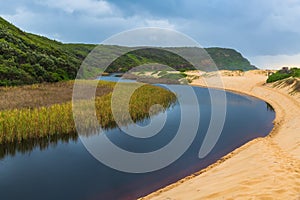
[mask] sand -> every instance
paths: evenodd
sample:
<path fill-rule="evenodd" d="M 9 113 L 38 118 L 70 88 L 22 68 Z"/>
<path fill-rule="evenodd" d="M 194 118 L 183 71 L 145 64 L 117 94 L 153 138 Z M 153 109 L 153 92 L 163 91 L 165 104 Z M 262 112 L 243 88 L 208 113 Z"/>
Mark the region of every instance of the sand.
<path fill-rule="evenodd" d="M 259 138 L 251 141 L 227 155 L 217 162 L 207 168 L 153 193 L 141 199 L 163 200 L 222 199 L 272 199 L 285 200 L 300 199 L 300 100 L 299 95 L 292 96 L 288 94 L 288 88 L 274 88 L 270 85 L 264 84 L 267 77 L 266 72 L 257 70 L 244 73 L 232 73 L 221 70 L 222 80 L 226 89 L 245 94 L 251 95 L 264 100 L 272 105 L 276 112 L 275 126 L 270 135 L 264 138 Z M 215 76 L 209 73 L 205 78 L 198 78 L 193 81 L 191 85 L 206 86 L 205 80 L 210 83 L 210 87 L 219 87 L 219 85 L 213 85 Z M 198 72 L 190 72 L 189 75 L 198 75 Z"/>

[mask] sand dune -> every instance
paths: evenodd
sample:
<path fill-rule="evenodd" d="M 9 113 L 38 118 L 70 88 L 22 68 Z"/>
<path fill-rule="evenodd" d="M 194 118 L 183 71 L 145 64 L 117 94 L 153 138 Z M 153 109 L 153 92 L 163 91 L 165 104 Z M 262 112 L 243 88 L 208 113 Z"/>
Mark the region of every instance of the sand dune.
<path fill-rule="evenodd" d="M 300 199 L 300 101 L 297 95 L 293 96 L 289 95 L 287 88 L 274 88 L 270 85 L 264 84 L 266 79 L 266 72 L 257 70 L 244 73 L 232 73 L 221 70 L 222 80 L 226 89 L 245 94 L 257 97 L 266 101 L 272 105 L 276 112 L 275 126 L 270 135 L 264 138 L 258 138 L 248 143 L 226 156 L 216 163 L 201 171 L 177 182 L 167 187 L 153 193 L 141 199 L 185 200 L 200 199 L 274 199 L 282 200 Z M 192 85 L 206 86 L 206 82 L 210 83 L 209 87 L 219 87 L 219 84 L 213 85 L 216 76 L 212 74 L 207 74 L 196 79 L 192 83 Z M 198 72 L 191 72 L 188 74 L 198 76 Z"/>

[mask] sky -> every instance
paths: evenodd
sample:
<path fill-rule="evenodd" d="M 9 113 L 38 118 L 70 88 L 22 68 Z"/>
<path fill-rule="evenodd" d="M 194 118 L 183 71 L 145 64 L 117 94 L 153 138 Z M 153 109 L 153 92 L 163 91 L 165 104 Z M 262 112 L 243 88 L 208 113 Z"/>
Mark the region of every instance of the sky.
<path fill-rule="evenodd" d="M 260 68 L 278 68 L 284 66 L 300 66 L 300 0 L 249 0 L 245 1 L 237 0 L 20 0 L 16 1 L 0 0 L 0 16 L 19 27 L 23 30 L 41 35 L 67 43 L 99 43 L 117 33 L 135 28 L 152 27 L 169 28 L 183 33 L 191 37 L 204 47 L 218 47 L 233 48 L 242 53 L 253 64 Z"/>

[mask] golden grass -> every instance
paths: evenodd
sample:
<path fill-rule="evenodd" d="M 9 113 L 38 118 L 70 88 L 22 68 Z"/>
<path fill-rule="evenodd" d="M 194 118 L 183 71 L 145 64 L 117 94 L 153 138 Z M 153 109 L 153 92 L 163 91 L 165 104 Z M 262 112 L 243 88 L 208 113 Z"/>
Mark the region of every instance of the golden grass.
<path fill-rule="evenodd" d="M 290 87 L 289 89 L 290 91 L 288 92 L 292 95 L 296 94 L 300 92 L 300 82 L 299 78 L 290 77 L 290 78 L 285 79 L 277 81 L 278 82 L 273 83 L 273 86 L 276 87 L 281 88 L 286 87 Z"/>
<path fill-rule="evenodd" d="M 43 137 L 60 133 L 70 133 L 75 131 L 74 126 L 72 111 L 72 103 L 65 103 L 63 104 L 59 104 L 53 105 L 49 107 L 42 107 L 31 109 L 21 109 L 7 110 L 0 112 L 0 143 L 26 140 L 32 138 L 36 138 Z"/>
<path fill-rule="evenodd" d="M 37 107 L 33 107 L 32 104 L 35 100 L 33 96 L 29 108 L 21 106 L 17 103 L 11 105 L 18 105 L 17 108 L 0 111 L 0 143 L 12 143 L 37 138 L 41 138 L 58 135 L 59 134 L 72 134 L 76 132 L 73 118 L 72 103 L 71 101 L 65 102 L 61 99 L 61 104 L 50 104 L 53 102 L 45 101 L 47 102 L 40 101 Z M 103 95 L 96 97 L 95 101 L 89 100 L 84 98 L 78 102 L 85 112 L 79 113 L 78 118 L 83 127 L 84 131 L 92 131 L 98 125 L 104 128 L 113 128 L 116 124 L 113 118 L 111 107 L 112 88 L 115 84 L 111 83 L 100 82 L 100 88 L 104 85 L 106 89 L 106 94 L 99 92 Z M 134 122 L 149 116 L 149 110 L 152 105 L 157 104 L 162 105 L 165 109 L 171 105 L 176 99 L 175 95 L 169 91 L 156 86 L 144 85 L 135 91 L 130 100 L 130 113 Z M 87 116 L 93 112 L 88 110 L 88 109 L 92 108 L 91 104 L 96 105 L 98 124 L 96 124 Z M 130 89 L 130 87 L 133 83 L 127 83 L 127 87 L 123 87 Z M 129 120 L 125 118 L 122 123 L 126 124 Z M 19 91 L 19 88 L 10 88 L 13 90 Z M 34 90 L 37 90 L 41 87 L 39 86 Z M 107 88 L 111 88 L 108 91 Z"/>

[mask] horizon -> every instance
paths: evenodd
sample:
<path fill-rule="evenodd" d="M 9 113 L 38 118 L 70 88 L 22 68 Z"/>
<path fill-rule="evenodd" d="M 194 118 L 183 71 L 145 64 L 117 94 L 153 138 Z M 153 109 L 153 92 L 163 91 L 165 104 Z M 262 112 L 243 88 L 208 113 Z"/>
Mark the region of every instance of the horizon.
<path fill-rule="evenodd" d="M 153 1 L 124 1 L 120 2 L 113 0 L 77 0 L 73 1 L 65 0 L 58 2 L 51 0 L 40 1 L 36 0 L 12 2 L 1 0 L 0 16 L 21 29 L 28 32 L 66 43 L 98 44 L 111 36 L 127 30 L 145 27 L 151 27 L 166 28 L 184 33 L 194 39 L 205 48 L 214 47 L 228 48 L 237 50 L 254 65 L 262 69 L 278 69 L 284 66 L 295 67 L 300 65 L 300 47 L 299 43 L 300 31 L 296 27 L 300 14 L 297 10 L 300 6 L 300 1 L 291 1 L 283 3 L 278 0 L 269 0 L 262 2 L 256 0 L 247 2 L 203 1 L 199 2 L 194 0 L 186 2 L 181 0 Z"/>

